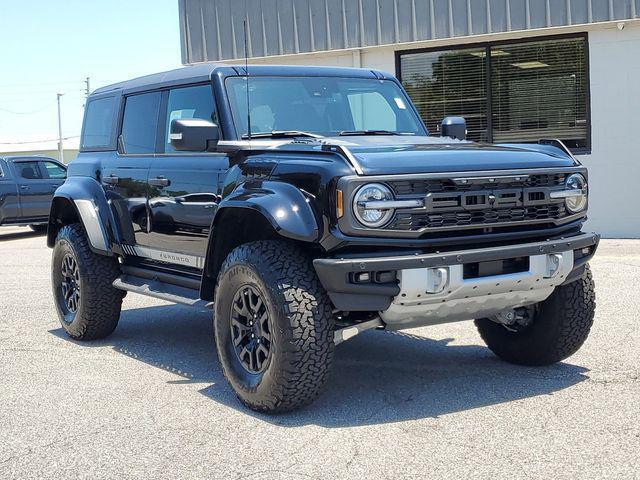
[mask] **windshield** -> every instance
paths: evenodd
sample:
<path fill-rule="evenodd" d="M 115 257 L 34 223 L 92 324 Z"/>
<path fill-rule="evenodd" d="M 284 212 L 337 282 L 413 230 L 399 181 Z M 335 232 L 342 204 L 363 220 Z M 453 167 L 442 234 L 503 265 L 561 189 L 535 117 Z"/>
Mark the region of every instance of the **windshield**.
<path fill-rule="evenodd" d="M 249 101 L 251 112 L 251 135 L 290 131 L 305 132 L 323 136 L 334 136 L 351 133 L 370 134 L 385 132 L 393 134 L 422 135 L 426 133 L 403 92 L 395 82 L 386 80 L 328 77 L 251 77 L 249 81 Z M 231 77 L 225 80 L 238 137 L 247 137 L 247 106 L 246 77 Z"/>

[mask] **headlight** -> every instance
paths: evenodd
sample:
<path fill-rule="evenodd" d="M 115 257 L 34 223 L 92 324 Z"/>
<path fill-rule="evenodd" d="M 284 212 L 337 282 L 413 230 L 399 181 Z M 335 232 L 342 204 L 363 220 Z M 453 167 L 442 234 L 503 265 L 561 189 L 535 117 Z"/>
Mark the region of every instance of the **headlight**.
<path fill-rule="evenodd" d="M 376 208 L 371 208 L 371 202 L 389 201 L 393 200 L 393 195 L 390 189 L 383 184 L 372 183 L 363 186 L 355 192 L 353 203 L 353 211 L 358 221 L 365 226 L 370 228 L 379 227 L 385 224 L 393 217 L 394 209 Z"/>
<path fill-rule="evenodd" d="M 587 205 L 588 194 L 587 189 L 587 182 L 583 175 L 577 173 L 569 176 L 566 181 L 565 187 L 568 192 L 576 192 L 570 196 L 567 196 L 565 200 L 565 204 L 568 210 L 572 213 L 577 213 L 585 209 Z"/>

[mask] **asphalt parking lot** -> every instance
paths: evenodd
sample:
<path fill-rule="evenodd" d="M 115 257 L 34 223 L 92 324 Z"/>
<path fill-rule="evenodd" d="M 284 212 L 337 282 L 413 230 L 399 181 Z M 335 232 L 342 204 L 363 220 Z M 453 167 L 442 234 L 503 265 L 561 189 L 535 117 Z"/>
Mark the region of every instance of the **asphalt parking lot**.
<path fill-rule="evenodd" d="M 471 322 L 400 333 L 368 332 L 339 346 L 334 373 L 325 393 L 314 405 L 290 415 L 260 416 L 241 407 L 222 377 L 213 344 L 210 313 L 129 294 L 117 331 L 107 340 L 83 345 L 68 339 L 59 327 L 50 295 L 49 269 L 50 255 L 43 237 L 21 228 L 1 228 L 0 239 L 0 478 L 257 478 L 280 479 L 313 478 L 582 478 L 640 479 L 640 241 L 604 240 L 592 265 L 597 285 L 597 317 L 591 336 L 581 351 L 560 365 L 542 368 L 517 367 L 498 361 L 483 345 Z"/>

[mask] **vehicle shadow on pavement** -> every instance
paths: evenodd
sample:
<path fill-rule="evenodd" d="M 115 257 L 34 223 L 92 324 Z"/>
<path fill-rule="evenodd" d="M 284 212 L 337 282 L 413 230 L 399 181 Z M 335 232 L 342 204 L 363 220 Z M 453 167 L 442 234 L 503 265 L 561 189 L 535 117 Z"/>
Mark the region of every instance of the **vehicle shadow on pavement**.
<path fill-rule="evenodd" d="M 211 313 L 176 305 L 124 310 L 118 327 L 112 336 L 103 341 L 88 343 L 77 342 L 78 346 L 112 346 L 117 351 L 138 360 L 184 377 L 168 383 L 175 384 L 206 384 L 201 393 L 221 404 L 240 410 L 261 420 L 281 426 L 295 427 L 312 424 L 331 428 L 370 425 L 441 416 L 447 414 L 543 395 L 548 395 L 586 380 L 586 368 L 565 363 L 543 368 L 519 367 L 500 361 L 483 345 L 450 345 L 452 339 L 435 340 L 406 333 L 379 331 L 368 331 L 337 347 L 333 373 L 323 394 L 310 406 L 290 414 L 264 415 L 250 411 L 239 402 L 223 377 L 215 351 Z M 52 334 L 69 339 L 61 329 L 55 329 Z"/>
<path fill-rule="evenodd" d="M 0 230 L 0 242 L 13 240 L 17 240 L 30 238 L 37 237 L 42 237 L 46 236 L 46 232 L 35 232 L 30 230 L 20 231 L 19 232 L 13 231 L 3 233 L 1 228 Z"/>

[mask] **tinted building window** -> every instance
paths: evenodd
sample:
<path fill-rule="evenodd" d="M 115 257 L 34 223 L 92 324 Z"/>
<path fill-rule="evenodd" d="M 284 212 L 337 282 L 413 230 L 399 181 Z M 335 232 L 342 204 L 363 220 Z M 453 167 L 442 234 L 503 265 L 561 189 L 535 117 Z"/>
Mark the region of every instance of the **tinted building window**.
<path fill-rule="evenodd" d="M 132 96 L 126 98 L 122 129 L 122 140 L 125 153 L 130 154 L 147 154 L 155 152 L 156 136 L 157 131 L 160 100 L 161 96 L 158 92 L 151 93 Z"/>
<path fill-rule="evenodd" d="M 438 134 L 442 117 L 457 115 L 465 117 L 468 125 L 468 137 L 475 141 L 512 142 L 534 142 L 543 138 L 559 138 L 575 151 L 589 150 L 587 40 L 585 36 L 571 38 L 562 38 L 502 44 L 496 43 L 476 48 L 456 49 L 401 54 L 399 58 L 401 79 L 432 134 Z"/>
<path fill-rule="evenodd" d="M 107 97 L 88 101 L 86 112 L 82 136 L 81 147 L 83 149 L 89 150 L 93 148 L 104 148 L 110 146 L 112 140 L 111 136 L 116 108 L 117 101 L 115 97 Z"/>
<path fill-rule="evenodd" d="M 484 48 L 463 49 L 401 55 L 401 76 L 404 86 L 411 97 L 431 134 L 439 133 L 441 120 L 447 116 L 462 116 L 467 120 L 468 138 L 477 141 L 488 141 L 487 119 L 486 56 Z"/>
<path fill-rule="evenodd" d="M 202 85 L 198 86 L 174 89 L 169 92 L 169 95 L 166 120 L 165 151 L 170 153 L 175 151 L 171 145 L 169 138 L 171 120 L 187 118 L 190 119 L 194 118 L 206 120 L 218 124 L 217 118 L 214 105 L 212 89 L 211 85 Z"/>

